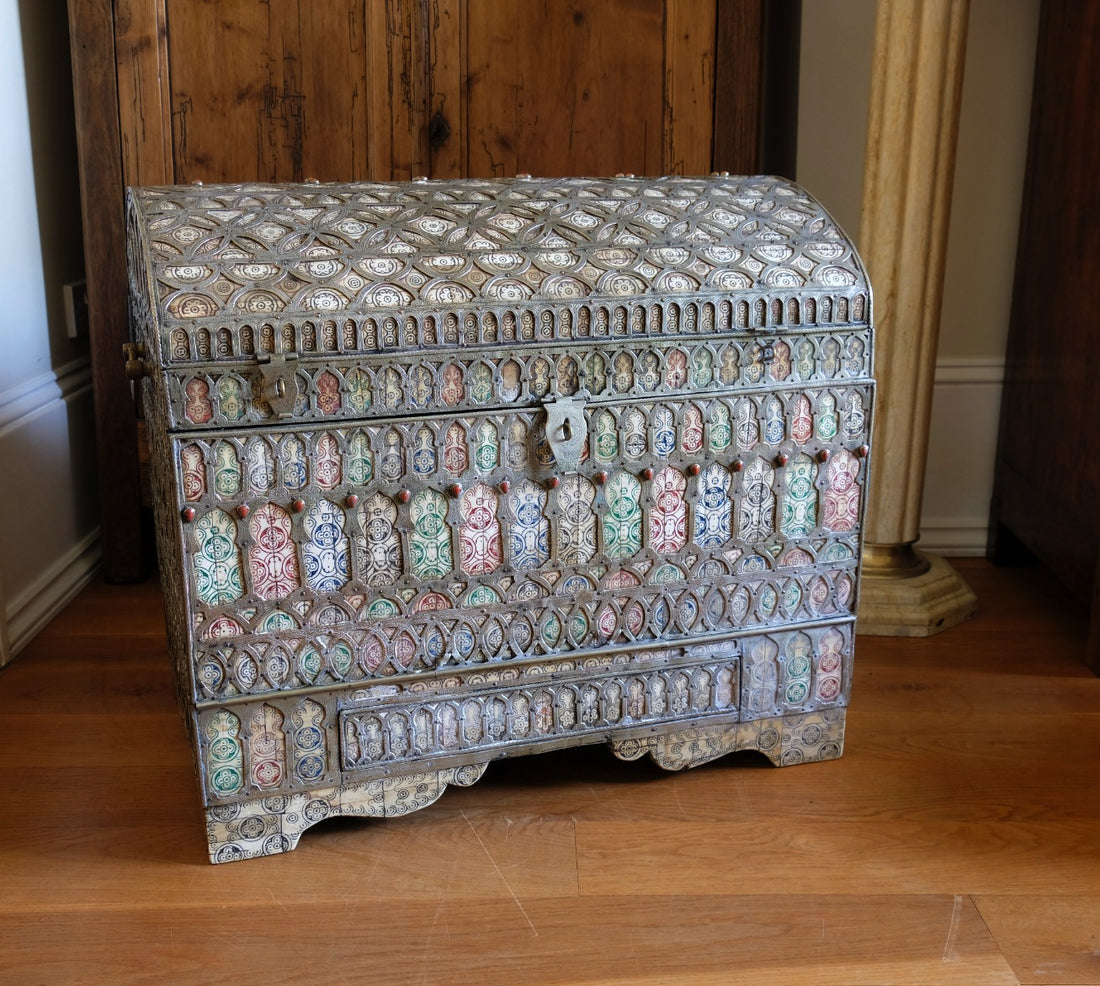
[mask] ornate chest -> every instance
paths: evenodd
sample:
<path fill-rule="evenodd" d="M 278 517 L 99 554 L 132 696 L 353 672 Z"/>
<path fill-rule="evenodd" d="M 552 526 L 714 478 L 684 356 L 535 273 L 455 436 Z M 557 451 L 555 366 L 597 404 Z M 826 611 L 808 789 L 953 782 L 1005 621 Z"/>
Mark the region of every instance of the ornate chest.
<path fill-rule="evenodd" d="M 604 741 L 622 758 L 645 756 L 676 770 L 740 749 L 760 750 L 778 765 L 839 757 L 849 690 L 873 381 L 870 290 L 860 260 L 831 218 L 801 189 L 776 178 L 711 178 L 421 181 L 394 184 L 201 186 L 131 189 L 128 205 L 134 375 L 144 376 L 170 648 L 193 742 L 214 862 L 288 851 L 308 826 L 330 815 L 394 816 L 431 804 L 449 784 L 471 785 L 494 758 Z"/>

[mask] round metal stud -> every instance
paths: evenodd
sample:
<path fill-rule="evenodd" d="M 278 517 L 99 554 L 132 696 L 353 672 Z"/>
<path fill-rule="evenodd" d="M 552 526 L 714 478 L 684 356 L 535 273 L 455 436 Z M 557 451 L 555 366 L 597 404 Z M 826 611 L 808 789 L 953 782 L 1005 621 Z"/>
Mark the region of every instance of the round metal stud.
<path fill-rule="evenodd" d="M 830 453 L 828 449 L 823 449 L 819 452 L 817 457 L 819 461 L 823 463 L 828 461 L 830 457 Z"/>
<path fill-rule="evenodd" d="M 869 446 L 865 444 L 859 446 L 856 450 L 857 456 L 861 457 L 867 457 L 869 454 Z"/>
<path fill-rule="evenodd" d="M 247 517 L 249 513 L 249 507 L 245 504 L 239 504 L 235 509 L 236 514 L 239 518 L 243 519 Z"/>
<path fill-rule="evenodd" d="M 739 458 L 734 460 L 731 464 L 731 469 L 735 472 L 741 472 L 744 468 L 744 463 L 742 459 Z"/>
<path fill-rule="evenodd" d="M 603 470 L 599 470 L 595 475 L 595 479 L 597 483 L 602 484 L 606 483 L 608 479 L 608 473 Z"/>
<path fill-rule="evenodd" d="M 642 476 L 645 480 L 650 481 L 653 479 L 655 474 L 653 469 L 651 467 L 647 467 L 642 471 Z"/>
<path fill-rule="evenodd" d="M 185 523 L 189 523 L 193 521 L 196 515 L 196 510 L 192 507 L 189 506 L 182 509 L 180 513 L 182 519 Z"/>
<path fill-rule="evenodd" d="M 291 509 L 295 512 L 300 512 L 305 509 L 305 501 L 299 498 L 292 501 L 291 505 Z"/>
<path fill-rule="evenodd" d="M 350 508 L 354 508 L 358 504 L 359 500 L 358 496 L 354 494 L 349 494 L 345 499 L 346 506 Z"/>
<path fill-rule="evenodd" d="M 447 487 L 451 495 L 456 498 L 460 496 L 462 492 L 462 487 L 460 483 L 455 483 Z"/>
<path fill-rule="evenodd" d="M 546 484 L 547 488 L 552 489 L 556 489 L 560 484 L 560 478 L 556 476 L 552 476 L 547 480 Z"/>
<path fill-rule="evenodd" d="M 698 476 L 701 471 L 701 466 L 697 463 L 692 463 L 687 466 L 687 473 L 692 476 Z"/>
<path fill-rule="evenodd" d="M 507 494 L 510 489 L 510 484 L 508 480 L 502 480 L 499 484 L 499 489 L 502 493 Z"/>
<path fill-rule="evenodd" d="M 786 465 L 789 460 L 789 456 L 785 453 L 780 452 L 776 455 L 774 460 L 776 465 L 781 467 Z"/>
<path fill-rule="evenodd" d="M 411 492 L 406 489 L 402 489 L 397 493 L 396 498 L 400 503 L 405 504 L 409 502 L 411 498 Z"/>

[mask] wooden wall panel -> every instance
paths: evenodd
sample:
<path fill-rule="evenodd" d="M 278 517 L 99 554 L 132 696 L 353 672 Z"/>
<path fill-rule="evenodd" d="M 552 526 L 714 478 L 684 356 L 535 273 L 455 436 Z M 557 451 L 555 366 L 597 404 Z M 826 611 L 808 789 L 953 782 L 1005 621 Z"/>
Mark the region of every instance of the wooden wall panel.
<path fill-rule="evenodd" d="M 468 139 L 466 102 L 467 98 L 466 0 L 429 0 L 429 71 L 430 99 L 428 129 L 430 164 L 429 175 L 437 178 L 467 176 Z"/>
<path fill-rule="evenodd" d="M 305 0 L 299 4 L 297 23 L 300 37 L 299 66 L 301 77 L 301 105 L 296 142 L 291 144 L 302 179 L 345 180 L 344 176 L 367 177 L 370 173 L 369 148 L 369 121 L 366 109 L 369 86 L 369 39 L 363 3 L 353 0 Z"/>
<path fill-rule="evenodd" d="M 713 143 L 712 161 L 714 170 L 744 173 L 760 169 L 760 113 L 762 80 L 764 71 L 762 44 L 746 45 L 744 40 L 752 36 L 762 41 L 764 30 L 764 0 L 720 0 L 718 7 Z"/>
<path fill-rule="evenodd" d="M 91 344 L 103 557 L 106 577 L 113 581 L 133 581 L 142 571 L 142 544 L 140 524 L 140 487 L 135 435 L 135 411 L 130 386 L 123 372 L 122 346 L 129 338 L 123 204 L 124 191 L 120 163 L 119 95 L 115 55 L 114 24 L 110 0 L 69 0 L 70 43 L 74 70 L 74 106 L 78 143 L 84 249 Z"/>
<path fill-rule="evenodd" d="M 387 0 L 383 2 L 360 1 L 366 4 L 368 51 L 368 70 L 365 81 L 369 127 L 368 174 L 357 176 L 382 180 L 405 179 L 428 174 L 429 162 L 427 130 L 428 108 L 428 23 L 425 5 L 421 0 Z"/>
<path fill-rule="evenodd" d="M 664 55 L 665 68 L 662 173 L 705 174 L 712 170 L 715 94 L 715 66 L 717 21 L 714 0 L 667 0 L 665 22 Z"/>
<path fill-rule="evenodd" d="M 173 181 L 169 72 L 164 0 L 114 0 L 114 23 L 123 175 L 127 185 L 164 184 Z"/>
<path fill-rule="evenodd" d="M 711 171 L 714 145 L 718 30 L 759 30 L 758 18 L 730 14 L 713 0 L 578 0 L 549 6 L 520 0 L 289 0 L 275 5 L 236 0 L 200 4 L 189 0 L 115 0 L 115 17 L 124 171 L 128 184 L 186 181 L 392 178 L 473 174 L 605 174 L 617 171 L 699 173 Z M 758 72 L 759 54 L 743 48 L 727 58 Z M 759 0 L 735 0 L 735 8 L 758 9 Z M 740 86 L 751 101 L 759 87 Z"/>
<path fill-rule="evenodd" d="M 534 5 L 524 0 L 467 0 L 468 173 L 473 176 L 507 176 L 522 172 L 544 175 L 577 175 L 628 172 L 646 174 L 659 172 L 663 161 L 663 0 L 593 0 Z"/>
<path fill-rule="evenodd" d="M 368 80 L 373 67 L 368 52 L 368 21 L 361 0 L 286 0 L 280 3 L 258 4 L 250 0 L 223 0 L 216 4 L 168 0 L 166 13 L 174 173 L 175 181 L 293 181 L 311 177 L 328 180 L 366 177 L 370 170 Z"/>

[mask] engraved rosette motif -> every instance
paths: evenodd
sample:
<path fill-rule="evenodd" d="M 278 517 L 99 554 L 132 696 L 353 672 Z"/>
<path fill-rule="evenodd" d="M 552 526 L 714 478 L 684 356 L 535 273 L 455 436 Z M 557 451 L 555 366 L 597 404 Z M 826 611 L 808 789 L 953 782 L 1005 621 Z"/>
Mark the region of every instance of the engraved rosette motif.
<path fill-rule="evenodd" d="M 720 177 L 465 181 L 337 185 L 252 185 L 135 189 L 129 194 L 132 309 L 149 368 L 146 390 L 170 642 L 191 724 L 216 861 L 288 850 L 304 828 L 331 813 L 387 814 L 432 802 L 448 783 L 472 783 L 493 757 L 608 740 L 623 758 L 646 754 L 673 770 L 741 748 L 761 749 L 778 764 L 838 757 L 848 695 L 873 396 L 871 298 L 864 271 L 849 242 L 815 200 L 782 179 Z"/>

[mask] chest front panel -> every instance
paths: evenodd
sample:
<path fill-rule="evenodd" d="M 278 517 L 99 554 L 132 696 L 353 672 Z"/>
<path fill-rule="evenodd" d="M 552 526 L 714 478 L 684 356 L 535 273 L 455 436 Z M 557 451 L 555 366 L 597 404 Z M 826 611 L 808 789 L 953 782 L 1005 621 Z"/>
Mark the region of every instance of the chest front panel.
<path fill-rule="evenodd" d="M 226 817 L 255 798 L 292 797 L 396 778 L 478 770 L 493 756 L 611 738 L 621 756 L 648 751 L 662 762 L 681 761 L 685 730 L 703 730 L 718 753 L 736 725 L 737 745 L 836 756 L 847 699 L 873 394 L 870 296 L 850 248 L 785 184 L 767 186 L 774 200 L 731 179 L 659 196 L 636 183 L 592 226 L 576 221 L 585 184 L 555 183 L 503 210 L 498 199 L 440 255 L 456 204 L 409 207 L 376 238 L 384 255 L 322 257 L 320 230 L 358 231 L 346 210 L 311 218 L 312 240 L 268 218 L 251 226 L 254 237 L 283 238 L 268 255 L 239 258 L 244 235 L 217 232 L 234 214 L 227 191 L 204 192 L 219 208 L 149 221 L 161 234 L 136 270 L 136 310 L 163 365 L 149 393 L 164 500 L 159 521 L 165 581 L 178 601 L 172 640 L 208 805 Z M 272 319 L 242 279 L 242 265 L 263 282 L 267 306 L 284 309 L 321 296 L 345 310 Z M 735 191 L 772 225 L 741 214 L 739 240 L 717 236 Z M 373 199 L 441 196 L 408 187 L 371 186 Z M 778 216 L 815 230 L 793 248 Z M 659 203 L 648 220 L 621 220 L 649 205 Z M 600 284 L 627 297 L 591 297 Z M 331 193 L 346 205 L 357 186 Z M 302 256 L 287 260 L 288 236 Z"/>
<path fill-rule="evenodd" d="M 578 470 L 562 475 L 545 436 L 545 410 L 502 410 L 451 417 L 403 418 L 340 427 L 222 432 L 173 439 L 178 483 L 194 519 L 183 526 L 197 701 L 500 661 L 520 661 L 638 641 L 686 639 L 851 614 L 865 473 L 867 384 L 855 384 L 589 404 L 582 411 L 586 443 Z"/>

